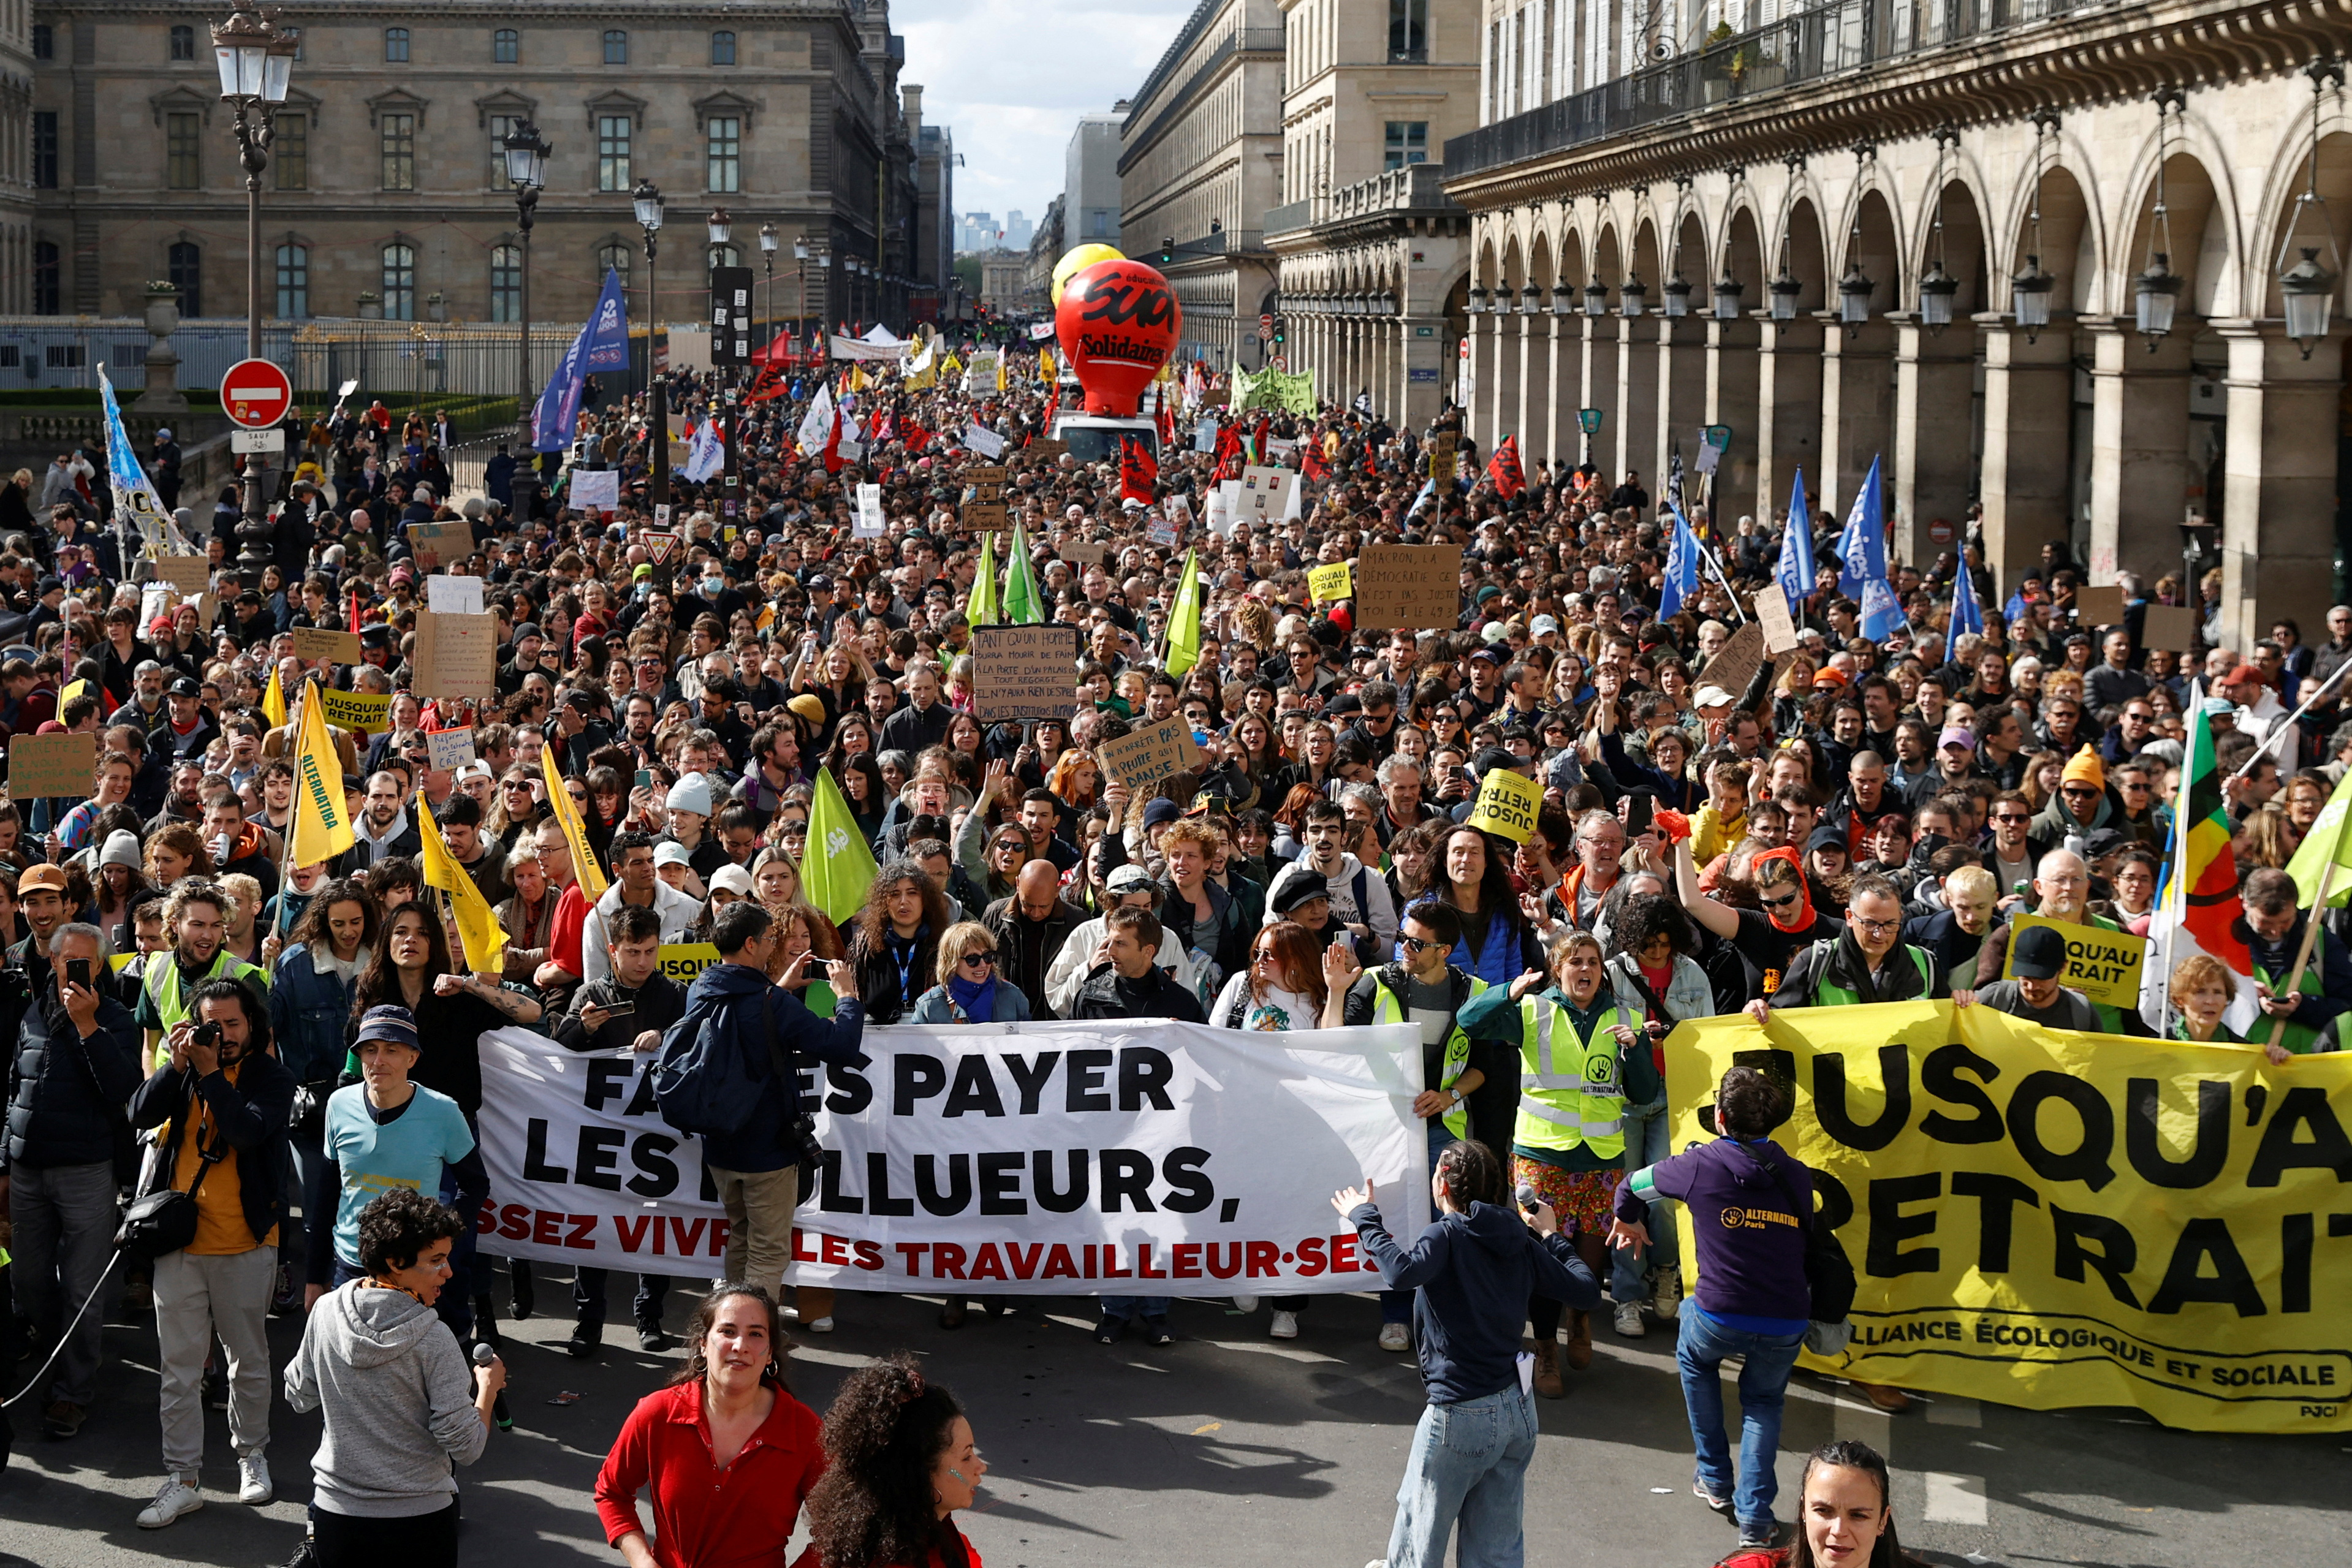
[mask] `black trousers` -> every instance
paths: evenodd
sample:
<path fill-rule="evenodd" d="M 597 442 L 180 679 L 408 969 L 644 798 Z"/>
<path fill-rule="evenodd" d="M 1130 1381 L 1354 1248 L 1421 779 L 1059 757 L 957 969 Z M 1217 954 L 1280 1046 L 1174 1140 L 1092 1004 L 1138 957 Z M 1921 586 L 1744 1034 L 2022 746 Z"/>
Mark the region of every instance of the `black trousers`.
<path fill-rule="evenodd" d="M 454 1500 L 437 1512 L 404 1518 L 365 1518 L 336 1514 L 322 1508 L 312 1508 L 313 1552 L 320 1568 L 455 1568 L 457 1559 L 459 1505 Z"/>

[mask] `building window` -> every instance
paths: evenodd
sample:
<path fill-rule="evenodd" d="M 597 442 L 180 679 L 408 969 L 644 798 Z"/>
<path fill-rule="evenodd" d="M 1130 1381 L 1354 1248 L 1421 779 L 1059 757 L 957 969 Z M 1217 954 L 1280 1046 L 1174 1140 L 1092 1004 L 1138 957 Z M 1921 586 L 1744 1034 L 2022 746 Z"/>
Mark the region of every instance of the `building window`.
<path fill-rule="evenodd" d="M 33 294 L 32 308 L 35 314 L 53 316 L 60 313 L 60 254 L 58 246 L 54 242 L 43 240 L 35 243 L 33 260 Z"/>
<path fill-rule="evenodd" d="M 195 57 L 194 30 L 190 25 L 176 25 L 170 27 L 168 58 L 173 61 L 193 61 Z"/>
<path fill-rule="evenodd" d="M 742 265 L 740 248 L 732 245 L 710 247 L 709 263 L 711 267 L 737 267 Z"/>
<path fill-rule="evenodd" d="M 284 319 L 307 319 L 310 314 L 308 294 L 308 247 L 296 243 L 276 246 L 275 259 L 276 277 L 276 311 L 278 318 Z"/>
<path fill-rule="evenodd" d="M 597 120 L 598 156 L 598 190 L 605 192 L 626 192 L 632 188 L 630 143 L 632 121 L 628 114 L 600 115 Z"/>
<path fill-rule="evenodd" d="M 1386 125 L 1384 169 L 1391 171 L 1427 162 L 1427 121 L 1388 121 Z"/>
<path fill-rule="evenodd" d="M 382 296 L 384 319 L 414 321 L 415 304 L 415 252 L 411 245 L 397 242 L 383 246 L 382 252 Z"/>
<path fill-rule="evenodd" d="M 35 111 L 33 118 L 33 181 L 37 188 L 54 189 L 58 187 L 58 118 L 56 111 Z"/>
<path fill-rule="evenodd" d="M 502 28 L 493 31 L 493 61 L 499 64 L 519 64 L 520 47 L 520 37 L 518 29 Z"/>
<path fill-rule="evenodd" d="M 410 31 L 404 27 L 391 27 L 384 30 L 384 60 L 388 63 L 410 63 Z"/>
<path fill-rule="evenodd" d="M 603 33 L 603 61 L 608 65 L 625 65 L 628 61 L 628 36 L 625 30 L 609 29 Z"/>
<path fill-rule="evenodd" d="M 276 116 L 272 152 L 277 189 L 289 191 L 307 189 L 307 158 L 308 118 L 306 114 L 282 112 Z"/>
<path fill-rule="evenodd" d="M 1089 222 L 1088 234 L 1090 237 L 1104 237 L 1110 235 L 1109 213 L 1102 208 L 1089 211 Z"/>
<path fill-rule="evenodd" d="M 199 246 L 193 242 L 180 241 L 171 245 L 167 251 L 167 277 L 178 295 L 178 307 L 182 317 L 191 319 L 202 317 L 201 254 Z"/>
<path fill-rule="evenodd" d="M 707 121 L 707 189 L 715 193 L 733 193 L 740 190 L 740 120 L 734 117 L 713 117 Z"/>
<path fill-rule="evenodd" d="M 31 33 L 31 45 L 33 56 L 37 60 L 54 60 L 54 31 L 52 24 L 37 23 L 33 26 Z"/>
<path fill-rule="evenodd" d="M 1419 61 L 1426 57 L 1427 0 L 1389 0 L 1390 31 L 1390 59 Z"/>
<path fill-rule="evenodd" d="M 521 252 L 519 246 L 500 245 L 493 248 L 490 258 L 490 319 L 495 323 L 519 322 L 521 319 L 521 284 L 522 273 Z"/>
<path fill-rule="evenodd" d="M 628 245 L 614 242 L 602 247 L 597 251 L 597 275 L 600 287 L 604 277 L 608 271 L 616 274 L 621 286 L 625 290 L 629 284 L 633 252 Z"/>
<path fill-rule="evenodd" d="M 200 147 L 200 116 L 193 112 L 167 114 L 166 119 L 167 146 L 167 187 L 175 190 L 195 190 L 201 188 Z"/>
<path fill-rule="evenodd" d="M 415 115 L 407 113 L 386 113 L 381 119 L 382 188 L 387 191 L 410 191 L 415 189 Z"/>
<path fill-rule="evenodd" d="M 489 120 L 490 184 L 493 190 L 509 190 L 514 187 L 509 172 L 504 148 L 505 138 L 522 122 L 524 117 L 516 115 L 491 115 Z"/>
<path fill-rule="evenodd" d="M 710 65 L 732 67 L 737 64 L 736 34 L 730 30 L 713 31 L 710 37 Z"/>
<path fill-rule="evenodd" d="M 52 370 L 82 368 L 84 361 L 83 346 L 79 343 L 67 344 L 50 344 L 46 346 L 44 358 L 46 367 Z M 54 309 L 48 313 L 57 313 Z"/>

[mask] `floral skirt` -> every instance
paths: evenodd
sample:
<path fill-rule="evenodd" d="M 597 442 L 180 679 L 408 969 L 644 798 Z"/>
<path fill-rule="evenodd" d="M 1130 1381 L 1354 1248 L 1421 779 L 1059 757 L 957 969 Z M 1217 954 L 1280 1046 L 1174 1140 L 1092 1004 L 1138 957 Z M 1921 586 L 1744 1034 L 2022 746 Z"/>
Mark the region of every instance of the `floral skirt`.
<path fill-rule="evenodd" d="M 1612 1218 L 1615 1195 L 1625 1176 L 1622 1169 L 1574 1173 L 1524 1156 L 1514 1155 L 1514 1186 L 1530 1186 L 1539 1200 L 1553 1209 L 1565 1234 L 1605 1235 Z"/>

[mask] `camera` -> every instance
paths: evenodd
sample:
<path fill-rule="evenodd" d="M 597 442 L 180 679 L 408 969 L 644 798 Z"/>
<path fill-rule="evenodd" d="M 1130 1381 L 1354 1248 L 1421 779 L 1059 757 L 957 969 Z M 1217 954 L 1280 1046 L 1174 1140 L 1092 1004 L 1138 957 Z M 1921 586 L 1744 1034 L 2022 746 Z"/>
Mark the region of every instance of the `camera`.
<path fill-rule="evenodd" d="M 207 1021 L 197 1024 L 193 1033 L 193 1042 L 210 1050 L 217 1050 L 223 1042 L 223 1029 L 219 1023 Z"/>
<path fill-rule="evenodd" d="M 783 1125 L 783 1138 L 786 1147 L 794 1155 L 793 1165 L 822 1166 L 824 1150 L 816 1135 L 814 1117 L 804 1113 L 793 1115 Z"/>

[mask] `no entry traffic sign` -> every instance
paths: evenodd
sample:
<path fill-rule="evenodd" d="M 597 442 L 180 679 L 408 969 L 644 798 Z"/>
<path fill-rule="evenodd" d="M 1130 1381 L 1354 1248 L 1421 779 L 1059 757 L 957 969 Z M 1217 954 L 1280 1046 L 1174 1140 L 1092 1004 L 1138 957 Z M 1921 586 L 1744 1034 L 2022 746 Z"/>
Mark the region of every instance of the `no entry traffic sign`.
<path fill-rule="evenodd" d="M 260 429 L 279 423 L 290 411 L 293 401 L 289 377 L 276 363 L 261 359 L 244 359 L 227 371 L 220 388 L 220 401 L 224 411 L 235 424 L 249 429 Z"/>

